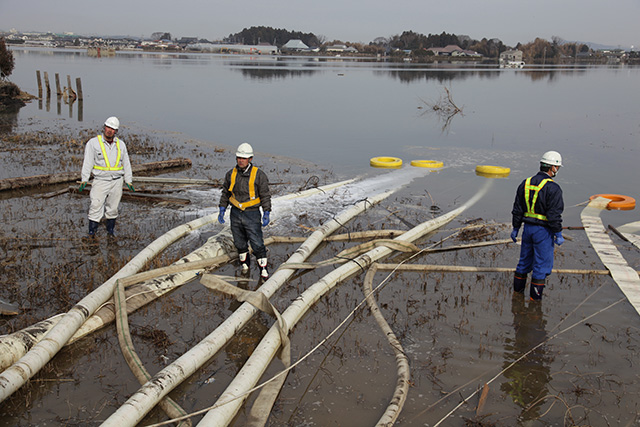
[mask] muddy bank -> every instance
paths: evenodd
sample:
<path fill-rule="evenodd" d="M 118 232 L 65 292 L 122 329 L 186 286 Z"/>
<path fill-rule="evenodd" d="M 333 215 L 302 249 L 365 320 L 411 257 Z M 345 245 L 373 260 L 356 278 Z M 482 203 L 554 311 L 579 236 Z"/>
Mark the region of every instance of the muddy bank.
<path fill-rule="evenodd" d="M 534 425 L 625 425 L 638 421 L 640 390 L 637 372 L 640 324 L 632 308 L 626 306 L 610 277 L 557 274 L 550 279 L 542 305 L 512 296 L 510 273 L 377 272 L 373 286 L 389 281 L 376 292 L 381 310 L 402 343 L 411 368 L 411 385 L 398 425 L 435 425 L 463 399 L 472 396 L 443 425 L 515 425 L 528 422 Z M 21 304 L 21 314 L 2 318 L 0 333 L 8 333 L 67 309 L 114 273 L 144 247 L 167 230 L 207 213 L 217 204 L 217 190 L 206 186 L 179 187 L 144 184 L 137 186 L 140 191 L 166 193 L 191 200 L 189 206 L 123 201 L 116 231 L 119 239 L 109 243 L 102 227 L 96 243 L 84 242 L 88 196 L 68 193 L 47 197 L 65 185 L 0 194 L 3 225 L 0 235 L 0 298 Z M 292 355 L 297 361 L 348 317 L 349 322 L 291 372 L 268 425 L 373 425 L 383 412 L 396 384 L 394 355 L 366 309 L 353 310 L 363 299 L 360 274 L 324 297 L 292 332 Z M 99 425 L 139 388 L 120 353 L 114 327 L 109 327 L 66 348 L 29 383 L 0 406 L 0 423 L 5 425 L 64 424 Z M 196 280 L 129 317 L 135 346 L 149 371 L 155 373 L 200 341 L 240 305 L 231 298 L 212 293 Z M 53 127 L 29 133 L 0 135 L 2 177 L 77 170 L 81 167 L 84 142 L 96 132 L 91 129 L 61 132 Z M 274 321 L 262 313 L 246 326 L 224 350 L 171 394 L 189 413 L 212 405 Z M 233 163 L 234 147 L 206 145 L 167 136 L 122 133 L 135 164 L 181 156 L 192 159 L 193 167 L 161 176 L 218 180 Z M 437 197 L 438 189 L 428 188 L 435 198 L 425 197 L 423 182 L 409 184 L 390 199 L 345 226 L 340 233 L 374 229 L 406 229 L 456 207 L 457 201 Z M 510 226 L 469 211 L 442 230 L 416 242 L 420 248 L 457 245 L 509 238 Z M 323 184 L 344 178 L 325 168 L 303 162 L 257 154 L 256 163 L 267 171 L 277 196 L 317 183 Z M 503 244 L 488 247 L 420 255 L 412 263 L 470 266 L 513 267 L 518 253 L 517 245 Z M 338 193 L 314 206 L 304 206 L 287 217 L 276 211 L 270 233 L 303 236 L 352 200 Z M 602 268 L 580 229 L 565 233 L 572 239 L 557 250 L 557 268 Z M 299 273 L 272 301 L 282 311 L 303 291 L 336 266 L 332 265 Z M 164 252 L 150 267 L 163 266 L 194 250 L 218 229 L 214 225 Z M 357 242 L 324 243 L 310 261 L 326 260 Z M 269 258 L 274 265 L 281 263 L 298 247 L 294 243 L 270 246 Z M 479 396 L 474 394 L 487 382 L 489 390 L 485 405 L 478 411 Z M 622 245 L 623 254 L 637 266 L 638 256 L 631 246 Z M 157 409 L 143 421 L 143 425 L 166 419 Z M 218 272 L 230 276 L 238 274 L 236 265 L 227 265 Z M 388 263 L 406 261 L 409 255 L 400 255 L 384 260 Z M 236 426 L 247 422 L 244 410 L 236 417 Z M 244 281 L 239 285 L 255 290 L 257 281 Z M 276 361 L 266 373 L 276 373 L 282 366 Z"/>
<path fill-rule="evenodd" d="M 20 90 L 19 86 L 7 81 L 0 81 L 0 114 L 10 114 L 18 112 L 20 108 L 26 105 L 26 102 L 36 97 Z"/>

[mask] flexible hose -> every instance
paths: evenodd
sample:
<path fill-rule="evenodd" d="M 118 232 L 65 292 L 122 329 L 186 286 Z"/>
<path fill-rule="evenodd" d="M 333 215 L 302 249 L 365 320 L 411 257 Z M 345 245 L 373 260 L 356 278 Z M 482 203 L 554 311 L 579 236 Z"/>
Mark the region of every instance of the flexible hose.
<path fill-rule="evenodd" d="M 114 297 L 116 310 L 116 325 L 120 347 L 128 365 L 134 375 L 141 384 L 146 383 L 151 377 L 136 352 L 130 336 L 126 306 L 126 299 L 123 281 L 117 279 Z M 177 418 L 186 415 L 186 412 L 174 401 L 169 397 L 165 397 L 158 403 L 169 418 Z M 180 426 L 192 426 L 191 419 L 186 419 L 178 424 Z"/>
<path fill-rule="evenodd" d="M 409 387 L 410 371 L 408 359 L 400 342 L 391 328 L 382 315 L 373 294 L 372 284 L 377 268 L 377 263 L 372 264 L 364 278 L 363 288 L 367 303 L 374 318 L 382 330 L 395 354 L 397 369 L 397 378 L 396 387 L 392 398 L 387 408 L 382 416 L 379 420 L 376 426 L 392 426 L 399 415 L 405 403 Z"/>

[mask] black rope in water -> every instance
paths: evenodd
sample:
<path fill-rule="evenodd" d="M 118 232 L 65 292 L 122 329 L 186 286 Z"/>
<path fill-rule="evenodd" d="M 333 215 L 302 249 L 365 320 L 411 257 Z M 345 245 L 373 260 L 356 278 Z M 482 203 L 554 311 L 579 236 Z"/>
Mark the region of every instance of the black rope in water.
<path fill-rule="evenodd" d="M 365 204 L 369 204 L 371 208 L 372 207 L 375 205 L 368 199 L 370 198 L 366 197 L 365 198 L 354 201 L 356 202 L 350 203 L 354 205 L 361 202 L 365 202 Z M 367 209 L 366 205 L 365 207 L 365 211 Z"/>
<path fill-rule="evenodd" d="M 351 259 L 351 261 L 352 261 L 358 265 L 362 271 L 362 272 L 366 272 L 366 269 L 364 269 L 368 266 L 364 265 L 364 266 L 359 263 L 356 257 L 355 259 Z"/>

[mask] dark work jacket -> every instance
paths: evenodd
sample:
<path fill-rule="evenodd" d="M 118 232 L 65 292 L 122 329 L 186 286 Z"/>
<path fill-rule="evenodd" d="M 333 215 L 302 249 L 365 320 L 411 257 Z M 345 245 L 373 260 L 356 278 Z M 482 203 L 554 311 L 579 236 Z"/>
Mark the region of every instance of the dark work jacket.
<path fill-rule="evenodd" d="M 535 218 L 525 217 L 524 215 L 527 210 L 525 199 L 524 190 L 526 179 L 519 186 L 517 190 L 512 212 L 512 224 L 514 229 L 519 229 L 523 222 L 533 224 L 547 226 L 555 233 L 562 231 L 562 214 L 564 209 L 564 205 L 562 191 L 558 184 L 552 181 L 547 182 L 540 191 L 534 208 L 534 212 L 547 217 L 546 221 Z M 548 174 L 544 172 L 539 172 L 531 178 L 531 185 L 539 185 L 545 179 L 550 178 Z M 532 202 L 534 192 L 530 191 L 530 202 Z"/>
<path fill-rule="evenodd" d="M 271 198 L 268 179 L 266 174 L 259 167 L 255 182 L 255 195 L 261 199 L 260 204 L 247 208 L 246 211 L 256 210 L 262 207 L 263 211 L 271 211 Z M 251 170 L 254 166 L 251 164 L 243 171 L 236 166 L 237 171 L 236 182 L 233 190 L 233 194 L 240 204 L 250 200 L 249 191 L 249 182 Z M 226 208 L 230 203 L 229 199 L 231 195 L 229 188 L 231 184 L 231 176 L 233 169 L 230 169 L 226 174 L 220 199 L 219 206 Z"/>

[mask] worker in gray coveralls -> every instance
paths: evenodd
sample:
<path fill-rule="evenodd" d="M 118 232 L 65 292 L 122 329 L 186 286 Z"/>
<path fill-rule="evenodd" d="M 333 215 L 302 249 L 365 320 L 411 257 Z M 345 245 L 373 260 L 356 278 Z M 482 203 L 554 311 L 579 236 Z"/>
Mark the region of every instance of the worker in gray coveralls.
<path fill-rule="evenodd" d="M 118 213 L 118 209 L 125 183 L 130 191 L 135 191 L 132 182 L 132 170 L 126 146 L 124 142 L 116 136 L 119 126 L 119 120 L 115 117 L 109 117 L 105 122 L 102 134 L 90 139 L 85 146 L 85 153 L 81 176 L 80 193 L 84 189 L 92 173 L 94 178 L 91 186 L 90 197 L 91 202 L 88 214 L 89 224 L 89 236 L 94 238 L 103 215 L 106 219 L 106 228 L 109 237 L 114 237 L 114 229 Z"/>

